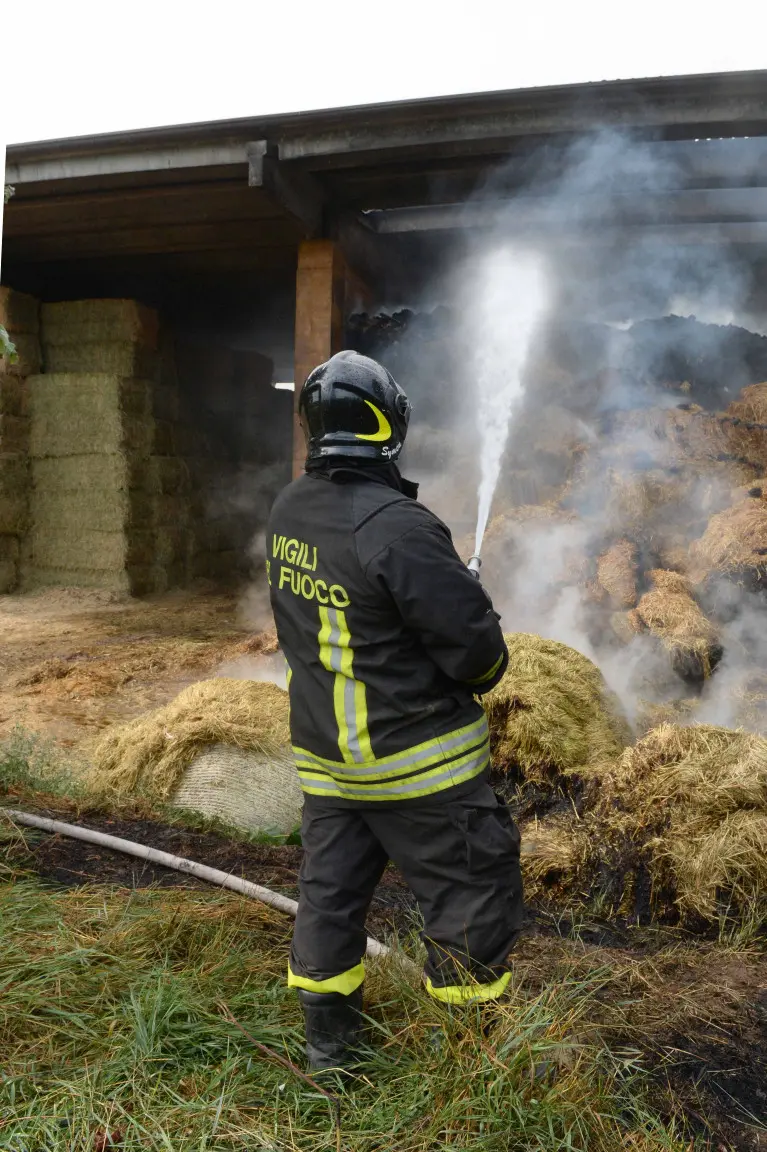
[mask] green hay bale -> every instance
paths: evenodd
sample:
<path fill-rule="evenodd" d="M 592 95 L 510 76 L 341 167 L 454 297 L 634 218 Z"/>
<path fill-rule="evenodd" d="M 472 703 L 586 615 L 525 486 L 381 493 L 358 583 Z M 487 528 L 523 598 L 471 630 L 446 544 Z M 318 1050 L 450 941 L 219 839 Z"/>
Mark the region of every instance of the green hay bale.
<path fill-rule="evenodd" d="M 18 585 L 18 567 L 16 563 L 8 561 L 0 561 L 0 596 L 14 592 Z"/>
<path fill-rule="evenodd" d="M 120 531 L 151 530 L 154 518 L 152 498 L 143 491 L 134 489 L 96 488 L 71 492 L 39 487 L 33 490 L 31 501 L 31 512 L 35 523 L 42 530 L 59 528 L 76 534 L 81 528 L 101 532 Z"/>
<path fill-rule="evenodd" d="M 28 519 L 28 501 L 29 469 L 27 456 L 21 454 L 0 454 L 0 534 L 16 535 L 26 531 Z"/>
<path fill-rule="evenodd" d="M 26 496 L 5 496 L 0 493 L 0 533 L 4 534 L 19 535 L 25 532 L 29 521 L 28 502 Z"/>
<path fill-rule="evenodd" d="M 568 775 L 584 773 L 614 760 L 631 740 L 631 732 L 617 700 L 607 688 L 600 671 L 587 657 L 565 645 L 533 634 L 515 633 L 506 637 L 510 657 L 509 668 L 499 685 L 483 698 L 490 726 L 493 764 L 507 773 L 518 769 L 527 780 L 550 783 Z"/>
<path fill-rule="evenodd" d="M 41 588 L 97 588 L 129 595 L 140 595 L 152 590 L 151 587 L 143 587 L 141 591 L 133 591 L 128 570 L 122 567 L 110 570 L 93 568 L 29 566 L 25 565 L 22 569 L 22 586 L 25 591 Z"/>
<path fill-rule="evenodd" d="M 159 529 L 163 528 L 178 529 L 187 527 L 190 519 L 190 507 L 188 499 L 175 495 L 168 495 L 160 493 L 153 493 L 151 497 L 152 520 L 155 527 Z"/>
<path fill-rule="evenodd" d="M 173 384 L 159 383 L 152 388 L 152 413 L 156 420 L 163 420 L 177 423 L 180 415 L 180 397 L 177 385 Z"/>
<path fill-rule="evenodd" d="M 7 415 L 18 417 L 24 415 L 25 399 L 25 387 L 22 378 L 0 373 L 0 416 Z"/>
<path fill-rule="evenodd" d="M 149 497 L 150 490 L 147 484 L 147 466 L 145 460 L 122 454 L 94 454 L 39 458 L 31 460 L 32 484 L 38 491 L 61 494 L 88 493 L 96 489 L 104 493 L 118 493 L 135 490 Z"/>
<path fill-rule="evenodd" d="M 183 529 L 174 529 L 164 528 L 154 530 L 154 548 L 153 559 L 155 564 L 163 568 L 172 566 L 183 562 L 187 554 L 189 539 L 189 533 Z"/>
<path fill-rule="evenodd" d="M 159 318 L 156 312 L 132 300 L 114 299 L 95 299 L 70 302 L 43 304 L 41 310 L 41 322 L 44 342 L 48 346 L 95 344 L 111 342 L 137 343 L 152 349 L 158 347 Z"/>
<path fill-rule="evenodd" d="M 156 589 L 151 565 L 128 565 L 114 568 L 43 566 L 22 562 L 21 570 L 22 586 L 24 590 L 50 587 L 55 588 L 97 588 L 115 592 L 128 596 L 139 597 L 154 593 Z"/>
<path fill-rule="evenodd" d="M 108 374 L 146 379 L 152 378 L 158 368 L 158 358 L 155 352 L 135 344 L 114 343 L 86 343 L 51 345 L 45 344 L 45 369 L 47 373 Z"/>
<path fill-rule="evenodd" d="M 20 552 L 20 546 L 18 537 L 14 535 L 6 535 L 0 534 L 0 562 L 14 561 L 14 563 L 18 561 Z"/>
<path fill-rule="evenodd" d="M 49 568 L 91 568 L 101 570 L 120 570 L 130 565 L 149 566 L 153 562 L 154 550 L 154 538 L 152 532 L 98 531 L 82 528 L 76 534 L 57 527 L 52 523 L 41 523 L 35 514 L 30 535 L 31 559 L 32 567 Z"/>
<path fill-rule="evenodd" d="M 88 375 L 63 374 L 32 377 L 29 382 L 29 396 L 32 425 L 30 454 L 35 457 L 117 453 L 121 452 L 148 455 L 153 423 L 149 417 L 149 387 L 148 382 L 115 376 L 94 374 Z"/>
<path fill-rule="evenodd" d="M 152 455 L 146 465 L 146 483 L 149 490 L 165 495 L 175 495 L 189 493 L 191 486 L 191 478 L 189 466 L 185 460 L 173 456 L 167 457 Z"/>
<path fill-rule="evenodd" d="M 13 363 L 2 362 L 2 369 L 5 374 L 18 377 L 28 377 L 40 372 L 42 364 L 42 354 L 39 340 L 36 335 L 28 334 L 14 334 L 13 339 L 18 359 Z"/>
<path fill-rule="evenodd" d="M 40 309 L 38 301 L 32 296 L 18 292 L 6 286 L 0 286 L 0 326 L 4 327 L 14 338 L 18 335 L 25 334 L 36 335 L 39 331 L 40 318 L 39 313 Z"/>
<path fill-rule="evenodd" d="M 30 441 L 30 420 L 26 417 L 0 414 L 0 454 L 24 454 L 28 452 Z"/>
<path fill-rule="evenodd" d="M 239 578 L 247 569 L 247 557 L 243 551 L 234 549 L 216 553 L 200 552 L 195 556 L 193 564 L 193 576 L 217 581 L 231 581 Z"/>
<path fill-rule="evenodd" d="M 186 561 L 180 561 L 167 566 L 152 566 L 151 572 L 152 590 L 155 594 L 162 593 L 174 588 L 184 587 L 188 582 L 189 573 Z"/>
<path fill-rule="evenodd" d="M 18 565 L 20 548 L 18 537 L 12 536 L 0 535 L 0 594 L 5 594 L 14 590 L 18 581 Z"/>
<path fill-rule="evenodd" d="M 27 494 L 30 481 L 30 469 L 28 456 L 24 453 L 0 453 L 0 497 L 13 497 Z"/>
<path fill-rule="evenodd" d="M 150 452 L 154 455 L 164 458 L 178 456 L 178 449 L 176 433 L 176 427 L 172 422 L 166 421 L 154 420 Z"/>
<path fill-rule="evenodd" d="M 284 757 L 290 746 L 287 693 L 273 684 L 219 678 L 193 684 L 168 705 L 122 726 L 109 729 L 93 749 L 93 783 L 107 791 L 130 793 L 157 800 L 167 800 L 181 781 L 186 770 L 200 754 L 215 745 L 222 744 L 263 754 Z"/>

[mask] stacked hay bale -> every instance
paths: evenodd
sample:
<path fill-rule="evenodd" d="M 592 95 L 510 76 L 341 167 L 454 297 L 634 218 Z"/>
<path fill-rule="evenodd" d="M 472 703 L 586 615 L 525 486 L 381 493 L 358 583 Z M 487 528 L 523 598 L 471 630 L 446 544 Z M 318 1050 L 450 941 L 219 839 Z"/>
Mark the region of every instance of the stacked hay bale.
<path fill-rule="evenodd" d="M 302 797 L 290 746 L 287 693 L 274 684 L 218 678 L 194 684 L 165 707 L 122 726 L 112 728 L 97 742 L 92 755 L 94 788 L 109 794 L 132 795 L 155 803 L 168 803 L 224 820 L 249 831 L 290 833 L 300 822 Z"/>
<path fill-rule="evenodd" d="M 197 531 L 193 564 L 194 575 L 215 580 L 238 578 L 250 571 L 249 549 L 259 528 L 265 523 L 271 503 L 280 487 L 289 482 L 293 423 L 292 394 L 271 388 L 273 361 L 252 350 L 240 350 L 183 339 L 177 342 L 176 350 L 186 418 L 191 434 L 187 450 L 192 487 L 192 508 Z M 204 428 L 204 436 L 192 431 Z"/>
<path fill-rule="evenodd" d="M 15 362 L 0 357 L 0 594 L 12 591 L 18 584 L 21 545 L 28 521 L 29 463 L 29 422 L 26 378 L 39 372 L 41 364 L 41 353 L 39 339 L 39 306 L 36 299 L 0 286 L 0 326 L 6 329 L 16 349 Z"/>
<path fill-rule="evenodd" d="M 183 467 L 177 449 L 174 417 L 178 411 L 172 372 L 163 371 L 157 314 L 131 300 L 92 300 L 43 305 L 42 336 L 46 373 L 30 379 L 32 484 L 30 533 L 25 547 L 24 579 L 28 585 L 103 586 L 139 595 L 185 582 L 188 559 L 188 503 L 183 494 Z"/>

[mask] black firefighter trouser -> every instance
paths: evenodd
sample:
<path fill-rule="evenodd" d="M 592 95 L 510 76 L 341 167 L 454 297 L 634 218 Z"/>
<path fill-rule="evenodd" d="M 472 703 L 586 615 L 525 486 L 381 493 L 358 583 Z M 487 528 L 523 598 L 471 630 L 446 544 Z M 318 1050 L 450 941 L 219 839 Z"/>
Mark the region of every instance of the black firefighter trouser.
<path fill-rule="evenodd" d="M 428 955 L 424 974 L 428 992 L 442 1001 L 453 1003 L 500 997 L 510 977 L 508 957 L 519 931 L 523 915 L 522 886 L 519 858 L 520 835 L 505 805 L 484 781 L 474 791 L 453 802 L 379 808 L 330 806 L 306 794 L 302 827 L 304 855 L 300 876 L 300 896 L 289 969 L 289 985 L 318 992 L 352 993 L 364 980 L 365 918 L 375 889 L 389 860 L 397 865 L 418 901 L 425 927 L 423 936 Z"/>

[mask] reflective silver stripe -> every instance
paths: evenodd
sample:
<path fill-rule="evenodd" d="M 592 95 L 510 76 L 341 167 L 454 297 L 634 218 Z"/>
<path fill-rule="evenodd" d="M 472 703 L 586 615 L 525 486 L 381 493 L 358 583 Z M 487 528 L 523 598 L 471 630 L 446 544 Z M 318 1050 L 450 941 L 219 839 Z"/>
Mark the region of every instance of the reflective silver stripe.
<path fill-rule="evenodd" d="M 347 741 L 349 752 L 355 762 L 364 763 L 364 756 L 360 747 L 358 722 L 356 706 L 356 687 L 354 679 L 346 678 L 344 684 L 344 709 L 348 733 Z"/>
<path fill-rule="evenodd" d="M 470 778 L 489 764 L 489 749 L 486 745 L 467 761 L 458 767 L 454 764 L 446 765 L 444 771 L 429 776 L 418 776 L 402 784 L 387 783 L 366 785 L 355 787 L 330 779 L 305 778 L 300 769 L 298 774 L 303 786 L 308 790 L 327 792 L 349 799 L 366 798 L 373 799 L 377 797 L 383 799 L 415 793 L 426 794 L 440 790 L 439 785 L 456 784 Z"/>
<path fill-rule="evenodd" d="M 328 615 L 331 625 L 330 634 L 328 638 L 328 643 L 330 647 L 329 661 L 332 669 L 340 674 L 341 668 L 342 652 L 340 647 L 341 629 L 338 617 L 338 613 L 336 609 L 328 608 Z"/>
<path fill-rule="evenodd" d="M 488 727 L 486 717 L 482 718 L 463 729 L 435 739 L 414 751 L 406 751 L 392 757 L 382 759 L 360 768 L 353 768 L 339 762 L 325 760 L 301 748 L 294 748 L 294 755 L 297 763 L 302 763 L 352 779 L 363 775 L 377 772 L 396 775 L 399 769 L 407 770 L 431 759 L 435 762 L 445 758 L 463 745 L 467 747 L 488 737 Z"/>

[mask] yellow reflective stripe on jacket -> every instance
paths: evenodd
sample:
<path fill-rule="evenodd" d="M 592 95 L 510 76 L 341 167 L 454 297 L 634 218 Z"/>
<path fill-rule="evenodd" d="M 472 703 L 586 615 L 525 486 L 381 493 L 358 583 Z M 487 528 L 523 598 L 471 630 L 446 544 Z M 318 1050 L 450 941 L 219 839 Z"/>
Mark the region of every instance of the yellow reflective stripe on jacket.
<path fill-rule="evenodd" d="M 319 981 L 314 980 L 294 973 L 288 963 L 288 987 L 294 987 L 320 993 L 339 993 L 343 995 L 349 995 L 357 989 L 363 982 L 365 978 L 364 962 L 360 961 L 356 966 L 338 975 Z"/>
<path fill-rule="evenodd" d="M 334 710 L 339 733 L 338 742 L 343 762 L 349 764 L 364 763 L 373 759 L 368 727 L 366 690 L 364 683 L 355 680 L 353 673 L 353 652 L 350 633 L 344 611 L 332 607 L 320 606 L 319 655 L 324 668 L 335 674 L 333 689 Z"/>
<path fill-rule="evenodd" d="M 511 978 L 511 972 L 504 972 L 500 978 L 493 982 L 486 984 L 470 981 L 464 984 L 440 987 L 433 985 L 430 979 L 426 979 L 426 990 L 434 998 L 444 1003 L 457 1004 L 466 1004 L 473 1001 L 486 1001 L 499 998 L 505 990 Z"/>
<path fill-rule="evenodd" d="M 379 801 L 415 798 L 430 795 L 470 780 L 484 772 L 489 766 L 489 744 L 485 742 L 478 748 L 474 748 L 466 754 L 448 762 L 443 762 L 435 768 L 404 778 L 387 779 L 376 783 L 352 782 L 315 771 L 309 771 L 299 766 L 298 773 L 303 791 L 310 794 L 328 796 L 345 799 Z"/>
<path fill-rule="evenodd" d="M 505 653 L 502 653 L 490 670 L 480 677 L 469 680 L 468 683 L 472 685 L 480 685 L 485 683 L 492 679 L 497 673 L 503 662 Z"/>
<path fill-rule="evenodd" d="M 378 758 L 371 757 L 361 766 L 348 766 L 341 762 L 326 759 L 300 747 L 293 748 L 297 765 L 350 779 L 362 777 L 373 780 L 393 778 L 401 774 L 423 769 L 450 759 L 465 750 L 489 739 L 489 730 L 485 714 L 470 724 L 426 741 L 397 753 Z"/>

